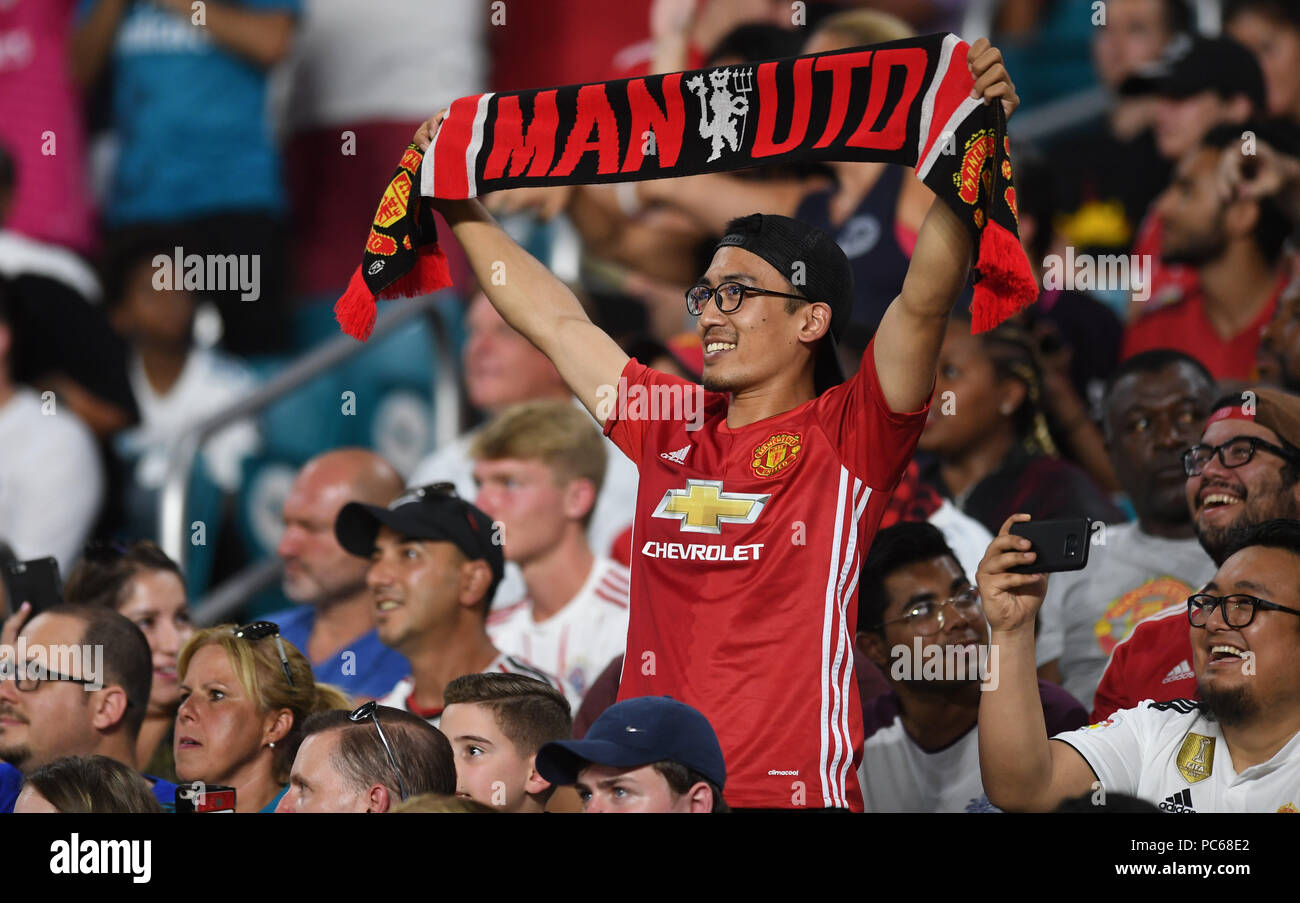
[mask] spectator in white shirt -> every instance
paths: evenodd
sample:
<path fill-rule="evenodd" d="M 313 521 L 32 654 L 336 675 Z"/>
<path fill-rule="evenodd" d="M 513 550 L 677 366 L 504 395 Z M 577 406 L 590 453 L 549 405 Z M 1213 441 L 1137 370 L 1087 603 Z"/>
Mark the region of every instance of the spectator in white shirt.
<path fill-rule="evenodd" d="M 528 401 L 573 399 L 552 363 L 524 337 L 507 325 L 481 292 L 474 296 L 467 314 L 468 335 L 463 352 L 466 390 L 471 404 L 489 415 L 497 415 L 512 405 Z M 629 459 L 606 439 L 605 473 L 586 532 L 591 548 L 599 555 L 609 555 L 617 537 L 631 524 L 635 509 L 638 472 Z M 432 453 L 416 467 L 408 485 L 417 486 L 443 481 L 453 482 L 458 494 L 467 499 L 474 499 L 473 464 L 469 450 L 476 431 L 471 431 Z M 505 578 L 495 597 L 494 607 L 501 608 L 523 600 L 526 591 L 516 565 L 508 562 Z"/>
<path fill-rule="evenodd" d="M 489 616 L 488 631 L 495 644 L 506 652 L 517 654 L 568 683 L 580 698 L 610 660 L 623 654 L 627 635 L 629 574 L 625 567 L 592 551 L 585 532 L 605 473 L 606 457 L 603 440 L 584 411 L 564 401 L 541 401 L 511 407 L 478 433 L 472 446 L 478 507 L 502 526 L 505 558 L 520 566 L 527 590 L 526 599 L 506 608 L 498 608 Z"/>
<path fill-rule="evenodd" d="M 145 234 L 138 242 L 123 248 L 112 266 L 106 288 L 111 306 L 110 321 L 129 344 L 128 376 L 140 414 L 140 426 L 121 436 L 120 452 L 137 461 L 134 474 L 136 485 L 150 490 L 162 486 L 168 450 L 184 433 L 253 391 L 258 382 L 241 361 L 209 348 L 195 346 L 193 338 L 196 298 L 185 286 L 191 264 L 185 262 L 182 273 L 175 272 L 176 242 Z M 208 476 L 227 493 L 239 489 L 243 458 L 257 450 L 259 439 L 254 423 L 245 420 L 230 425 L 213 435 L 201 449 Z M 204 264 L 203 276 L 214 269 Z"/>
<path fill-rule="evenodd" d="M 1008 811 L 1045 811 L 1089 791 L 1133 795 L 1173 812 L 1295 812 L 1300 793 L 1300 658 L 1300 520 L 1269 520 L 1234 537 L 1225 561 L 1205 588 L 1188 599 L 1189 632 L 1200 700 L 1147 700 L 1086 728 L 1049 737 L 1035 699 L 1034 623 L 1046 586 L 1046 575 L 1014 573 L 1009 568 L 1034 564 L 1029 541 L 1008 532 L 1011 524 L 1028 520 L 1027 514 L 1009 517 L 982 562 L 978 580 L 984 606 L 1000 654 L 998 684 L 982 693 L 979 714 L 981 771 L 990 801 Z"/>
<path fill-rule="evenodd" d="M 55 556 L 62 574 L 69 572 L 93 527 L 104 495 L 104 476 L 98 451 L 90 430 L 52 390 L 38 395 L 32 388 L 14 382 L 12 364 L 14 351 L 23 338 L 15 333 L 8 303 L 0 286 L 0 541 L 7 543 L 18 560 Z"/>

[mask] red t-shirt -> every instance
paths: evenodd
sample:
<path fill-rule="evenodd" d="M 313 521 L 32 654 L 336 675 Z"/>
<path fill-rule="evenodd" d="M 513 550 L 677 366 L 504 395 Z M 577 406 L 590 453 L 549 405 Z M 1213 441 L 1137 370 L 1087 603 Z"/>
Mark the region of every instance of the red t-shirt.
<path fill-rule="evenodd" d="M 629 630 L 618 699 L 665 694 L 698 708 L 718 734 L 728 770 L 724 796 L 732 806 L 786 808 L 809 806 L 863 808 L 856 777 L 864 736 L 853 662 L 859 568 L 892 492 L 909 462 L 929 409 L 903 415 L 889 411 L 877 380 L 873 345 L 866 349 L 858 375 L 789 411 L 739 429 L 727 427 L 727 396 L 706 392 L 702 420 L 667 419 L 661 404 L 658 419 L 610 416 L 605 432 L 640 468 L 632 555 Z M 631 361 L 623 372 L 629 398 L 679 386 L 688 391 L 695 385 Z"/>
<path fill-rule="evenodd" d="M 1279 279 L 1272 298 L 1254 321 L 1234 337 L 1226 340 L 1219 335 L 1206 315 L 1203 296 L 1198 289 L 1181 300 L 1140 316 L 1125 331 L 1121 358 L 1126 359 L 1144 351 L 1162 348 L 1170 348 L 1182 351 L 1202 362 L 1216 379 L 1234 379 L 1249 380 L 1257 377 L 1256 358 L 1262 333 L 1273 317 L 1279 297 L 1287 279 Z"/>
<path fill-rule="evenodd" d="M 1115 646 L 1094 697 L 1092 723 L 1099 723 L 1118 710 L 1136 707 L 1143 700 L 1165 701 L 1198 698 L 1186 603 L 1181 603 L 1165 609 L 1138 622 L 1128 637 Z"/>

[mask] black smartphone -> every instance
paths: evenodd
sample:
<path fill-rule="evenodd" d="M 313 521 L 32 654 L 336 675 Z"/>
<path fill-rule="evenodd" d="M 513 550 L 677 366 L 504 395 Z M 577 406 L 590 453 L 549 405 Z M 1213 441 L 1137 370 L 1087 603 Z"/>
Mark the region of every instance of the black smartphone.
<path fill-rule="evenodd" d="M 32 616 L 62 603 L 61 585 L 56 558 L 51 557 L 26 561 L 12 561 L 5 564 L 2 571 L 8 602 L 8 614 L 15 612 L 24 601 L 32 605 Z"/>
<path fill-rule="evenodd" d="M 1089 556 L 1091 520 L 1086 517 L 1024 522 L 1011 525 L 1010 532 L 1030 540 L 1037 557 L 1033 563 L 1014 567 L 1009 570 L 1016 573 L 1033 574 L 1080 570 L 1086 566 Z"/>
<path fill-rule="evenodd" d="M 222 785 L 205 785 L 200 782 L 193 782 L 188 784 L 178 784 L 175 793 L 175 812 L 182 814 L 213 813 L 235 813 L 235 788 Z"/>

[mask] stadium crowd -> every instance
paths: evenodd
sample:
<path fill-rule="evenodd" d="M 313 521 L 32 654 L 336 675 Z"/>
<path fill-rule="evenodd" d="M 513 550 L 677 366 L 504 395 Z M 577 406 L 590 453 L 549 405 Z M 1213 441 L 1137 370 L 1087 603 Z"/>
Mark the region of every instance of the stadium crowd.
<path fill-rule="evenodd" d="M 1300 5 L 1286 0 L 1005 0 L 974 16 L 960 0 L 630 0 L 614 6 L 589 0 L 0 0 L 0 559 L 8 588 L 48 557 L 63 577 L 44 606 L 4 591 L 0 664 L 0 812 L 543 812 L 712 812 L 841 808 L 867 812 L 1048 811 L 1089 806 L 1180 812 L 1300 812 L 1300 173 Z M 908 168 L 882 163 L 785 164 L 630 183 L 517 189 L 470 202 L 433 202 L 454 281 L 429 314 L 452 325 L 460 435 L 397 442 L 339 425 L 394 387 L 378 359 L 435 354 L 430 345 L 377 339 L 373 354 L 205 437 L 189 484 L 185 561 L 178 561 L 158 510 L 185 436 L 335 338 L 332 305 L 348 284 L 396 154 L 413 138 L 427 146 L 454 98 L 837 51 L 939 31 L 970 41 L 975 89 L 1010 113 L 1021 242 L 1041 289 L 1037 302 L 991 331 L 971 333 L 971 286 L 933 192 Z M 594 410 L 591 389 L 635 382 L 708 388 L 706 439 Z M 746 485 L 776 474 L 811 498 L 759 544 L 729 546 L 738 560 L 706 561 L 709 537 L 755 521 L 781 490 L 724 491 L 753 457 Z M 1013 524 L 1083 517 L 1087 567 L 1046 576 Z M 785 242 L 803 242 L 811 287 L 842 294 L 829 308 L 775 264 Z M 277 585 L 216 593 L 223 581 L 270 560 Z M 792 362 L 798 378 L 751 394 L 764 356 Z M 501 284 L 488 276 L 497 257 L 522 273 L 533 256 L 553 275 Z M 811 758 L 795 742 L 761 753 L 754 739 L 802 727 Z M 812 337 L 763 345 L 763 332 L 800 318 Z M 428 373 L 416 367 L 417 421 L 434 422 Z M 832 497 L 848 478 L 867 486 L 848 516 Z M 275 464 L 284 478 L 272 502 L 250 490 Z M 830 389 L 812 379 L 826 351 L 842 373 Z"/>

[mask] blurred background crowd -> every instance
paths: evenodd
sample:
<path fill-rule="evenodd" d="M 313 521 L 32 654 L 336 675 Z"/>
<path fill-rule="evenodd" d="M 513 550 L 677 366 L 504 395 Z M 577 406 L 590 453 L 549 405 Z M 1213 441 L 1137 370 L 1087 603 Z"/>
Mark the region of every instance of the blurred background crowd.
<path fill-rule="evenodd" d="M 337 654 L 374 635 L 374 609 L 363 560 L 338 547 L 333 524 L 344 502 L 388 503 L 406 487 L 446 481 L 506 526 L 507 570 L 488 627 L 499 647 L 561 677 L 575 705 L 621 651 L 618 623 L 587 615 L 589 662 L 563 661 L 503 627 L 524 598 L 554 614 L 579 593 L 624 604 L 637 471 L 574 410 L 554 366 L 494 313 L 444 230 L 456 287 L 424 300 L 381 305 L 380 330 L 367 346 L 339 335 L 331 309 L 358 263 L 377 200 L 418 123 L 457 97 L 822 52 L 943 30 L 1000 47 L 1023 104 L 1011 124 L 1022 242 L 1044 288 L 1038 303 L 1011 323 L 978 337 L 958 315 L 944 343 L 931 419 L 886 523 L 925 518 L 941 528 L 968 575 L 1008 514 L 1090 515 L 1187 564 L 1173 584 L 1106 587 L 1085 615 L 1048 597 L 1040 664 L 1089 710 L 1107 656 L 1138 620 L 1180 600 L 1214 570 L 1196 546 L 1177 453 L 1197 441 L 1212 399 L 1251 383 L 1300 392 L 1300 285 L 1296 278 L 1296 214 L 1286 186 L 1225 192 L 1224 150 L 1242 149 L 1270 173 L 1300 153 L 1300 5 L 1288 0 L 697 0 L 206 0 L 0 0 L 0 538 L 10 561 L 55 556 L 65 577 L 125 555 L 129 573 L 160 574 L 145 625 L 159 674 L 174 680 L 177 651 L 194 626 L 273 615 L 325 680 Z M 855 268 L 854 325 L 840 345 L 851 373 L 900 283 L 932 195 L 910 170 L 873 163 L 833 163 L 607 186 L 520 190 L 485 199 L 515 237 L 576 290 L 594 319 L 644 363 L 697 379 L 703 356 L 683 301 L 729 218 L 758 211 L 791 215 L 832 232 Z M 575 510 L 520 499 L 529 459 L 592 488 Z M 376 640 L 371 684 L 349 688 L 356 696 L 382 696 L 410 667 Z M 170 725 L 165 714 L 140 747 L 151 753 Z M 577 586 L 547 593 L 560 572 L 578 575 Z M 190 254 L 204 260 L 203 276 L 187 282 Z"/>

